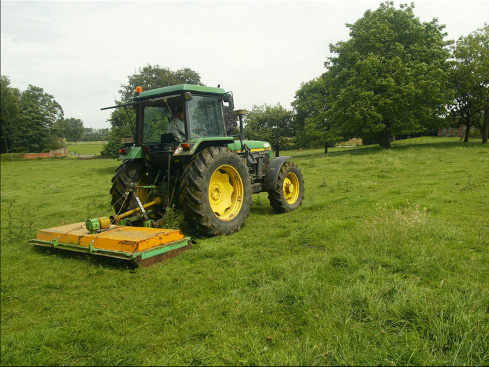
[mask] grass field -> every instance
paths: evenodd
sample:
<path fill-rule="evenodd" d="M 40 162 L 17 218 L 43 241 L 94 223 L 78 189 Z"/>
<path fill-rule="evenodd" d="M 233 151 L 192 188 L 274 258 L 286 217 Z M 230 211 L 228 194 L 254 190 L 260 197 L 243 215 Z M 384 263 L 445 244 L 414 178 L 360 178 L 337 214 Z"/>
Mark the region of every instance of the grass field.
<path fill-rule="evenodd" d="M 118 162 L 113 160 L 55 160 L 2 162 L 1 320 L 1 365 L 38 365 L 43 364 L 86 365 L 333 364 L 407 364 L 468 365 L 489 364 L 489 147 L 476 143 L 464 144 L 453 138 L 420 138 L 396 142 L 390 152 L 371 147 L 332 149 L 327 157 L 319 150 L 291 152 L 304 174 L 307 194 L 300 210 L 281 215 L 272 214 L 266 194 L 254 196 L 251 214 L 239 234 L 199 240 L 193 248 L 165 264 L 132 270 L 118 263 L 32 248 L 26 242 L 38 229 L 109 213 L 109 182 Z"/>
<path fill-rule="evenodd" d="M 100 155 L 103 148 L 106 143 L 105 141 L 97 141 L 91 142 L 68 142 L 67 148 L 69 153 L 76 153 L 80 155 Z"/>

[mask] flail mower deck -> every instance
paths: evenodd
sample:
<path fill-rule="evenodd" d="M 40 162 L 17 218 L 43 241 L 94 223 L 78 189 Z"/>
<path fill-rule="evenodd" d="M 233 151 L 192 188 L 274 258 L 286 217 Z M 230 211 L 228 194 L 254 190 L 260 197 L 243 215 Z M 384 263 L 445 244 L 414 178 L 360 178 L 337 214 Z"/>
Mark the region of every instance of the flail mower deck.
<path fill-rule="evenodd" d="M 90 254 L 126 260 L 145 266 L 176 255 L 190 246 L 190 238 L 183 235 L 179 230 L 128 226 L 111 225 L 97 233 L 91 233 L 87 230 L 86 223 L 81 222 L 40 230 L 35 238 L 29 242 L 34 245 Z"/>

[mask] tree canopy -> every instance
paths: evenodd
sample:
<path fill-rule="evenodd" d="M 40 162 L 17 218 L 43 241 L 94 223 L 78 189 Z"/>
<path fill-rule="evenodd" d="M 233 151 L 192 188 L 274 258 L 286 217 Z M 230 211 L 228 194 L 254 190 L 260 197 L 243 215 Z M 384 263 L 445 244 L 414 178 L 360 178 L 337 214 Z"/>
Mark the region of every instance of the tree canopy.
<path fill-rule="evenodd" d="M 158 65 L 149 65 L 140 68 L 138 72 L 128 76 L 127 83 L 122 85 L 119 93 L 121 97 L 121 101 L 126 101 L 133 97 L 136 86 L 142 86 L 144 90 L 153 89 L 178 84 L 201 84 L 200 75 L 196 72 L 189 68 L 184 68 L 174 71 L 173 71 L 166 67 L 162 67 Z"/>
<path fill-rule="evenodd" d="M 70 140 L 79 140 L 84 130 L 82 120 L 72 118 L 64 119 L 63 109 L 53 96 L 46 92 L 41 87 L 30 85 L 23 92 L 11 86 L 7 76 L 1 76 L 0 82 L 1 92 L 1 109 L 0 124 L 1 134 L 0 147 L 2 153 L 11 152 L 40 152 L 58 148 L 64 145 L 63 138 Z"/>
<path fill-rule="evenodd" d="M 334 146 L 335 143 L 343 139 L 339 129 L 328 116 L 330 102 L 332 99 L 329 95 L 328 84 L 329 73 L 324 73 L 323 75 L 306 83 L 302 84 L 300 89 L 296 93 L 295 98 L 292 104 L 294 108 L 295 112 L 293 123 L 296 135 L 296 143 L 298 147 L 309 147 L 324 146 L 326 153 L 329 146 Z"/>
<path fill-rule="evenodd" d="M 246 118 L 245 134 L 247 138 L 252 139 L 266 140 L 269 141 L 277 155 L 279 155 L 280 148 L 286 144 L 286 139 L 294 136 L 292 121 L 293 113 L 279 104 L 272 106 L 267 104 L 260 106 L 254 106 Z"/>
<path fill-rule="evenodd" d="M 15 147 L 19 145 L 21 137 L 16 125 L 16 123 L 19 119 L 20 111 L 20 91 L 16 88 L 10 87 L 10 80 L 5 76 L 1 76 L 0 83 L 1 111 L 0 120 L 1 152 L 6 152 L 15 151 Z"/>
<path fill-rule="evenodd" d="M 20 145 L 22 150 L 34 152 L 58 147 L 57 138 L 54 128 L 56 122 L 64 117 L 63 109 L 52 95 L 48 94 L 40 87 L 29 85 L 27 89 L 21 94 L 20 101 L 20 107 L 21 111 L 20 116 L 21 123 L 18 128 L 22 138 Z"/>
<path fill-rule="evenodd" d="M 353 24 L 346 25 L 350 30 L 350 39 L 329 46 L 333 55 L 325 64 L 328 76 L 326 104 L 327 104 L 327 118 L 335 128 L 346 138 L 357 136 L 375 136 L 383 147 L 389 148 L 393 136 L 433 128 L 438 123 L 450 96 L 448 85 L 448 43 L 444 39 L 443 26 L 435 19 L 429 22 L 422 22 L 414 15 L 413 6 L 402 5 L 396 9 L 392 2 L 384 2 L 378 9 L 366 11 L 363 16 Z"/>
<path fill-rule="evenodd" d="M 468 142 L 470 127 L 474 125 L 480 128 L 483 143 L 487 143 L 489 130 L 489 25 L 486 26 L 464 37 L 459 38 L 453 51 L 453 59 L 450 80 L 455 91 L 455 97 L 451 106 L 452 113 L 462 121 L 466 127 L 466 132 L 464 140 Z"/>
<path fill-rule="evenodd" d="M 66 119 L 61 119 L 56 122 L 55 127 L 57 131 L 57 135 L 66 139 L 70 141 L 78 141 L 81 139 L 84 132 L 84 128 L 82 120 L 75 118 L 70 118 Z"/>

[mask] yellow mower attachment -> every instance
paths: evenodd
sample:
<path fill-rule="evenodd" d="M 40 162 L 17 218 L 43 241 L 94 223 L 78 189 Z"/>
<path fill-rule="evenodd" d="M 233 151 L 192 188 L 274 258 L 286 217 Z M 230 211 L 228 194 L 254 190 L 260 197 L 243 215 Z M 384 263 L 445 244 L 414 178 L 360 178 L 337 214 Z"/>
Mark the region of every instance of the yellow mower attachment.
<path fill-rule="evenodd" d="M 87 230 L 86 223 L 80 222 L 41 230 L 37 233 L 36 238 L 29 242 L 34 245 L 60 249 L 127 260 L 143 265 L 149 265 L 164 258 L 173 257 L 178 253 L 190 247 L 190 238 L 184 236 L 181 231 L 174 229 L 168 229 L 111 225 L 97 233 L 91 233 Z M 104 220 L 103 226 L 107 225 Z"/>

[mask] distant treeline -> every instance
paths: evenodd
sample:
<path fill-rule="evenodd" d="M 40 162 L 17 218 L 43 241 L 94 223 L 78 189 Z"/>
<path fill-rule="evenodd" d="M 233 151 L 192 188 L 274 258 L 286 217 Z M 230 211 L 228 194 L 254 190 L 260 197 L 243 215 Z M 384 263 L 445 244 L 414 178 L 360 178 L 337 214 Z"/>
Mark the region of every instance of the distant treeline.
<path fill-rule="evenodd" d="M 99 129 L 91 128 L 84 128 L 81 136 L 79 140 L 80 141 L 105 141 L 109 138 L 110 130 L 109 128 L 103 128 Z M 75 141 L 75 140 L 67 138 L 70 141 Z"/>
<path fill-rule="evenodd" d="M 11 86 L 8 77 L 2 75 L 0 80 L 1 94 L 1 105 L 0 128 L 1 133 L 0 148 L 0 153 L 21 152 L 41 152 L 59 148 L 65 145 L 66 141 L 94 141 L 107 140 L 109 133 L 109 129 L 102 129 L 84 128 L 82 120 L 74 118 L 65 118 L 62 107 L 53 96 L 47 93 L 40 87 L 29 85 L 25 92 Z"/>

